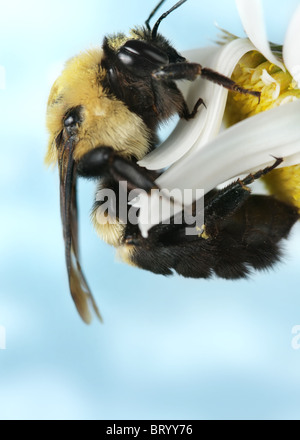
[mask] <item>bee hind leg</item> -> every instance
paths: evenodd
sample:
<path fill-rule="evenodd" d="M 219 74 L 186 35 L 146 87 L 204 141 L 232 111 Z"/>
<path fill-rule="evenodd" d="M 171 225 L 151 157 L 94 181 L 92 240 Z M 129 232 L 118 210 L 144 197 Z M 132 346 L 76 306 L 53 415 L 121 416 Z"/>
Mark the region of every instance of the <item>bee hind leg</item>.
<path fill-rule="evenodd" d="M 244 179 L 238 179 L 221 190 L 215 191 L 206 206 L 204 216 L 205 214 L 206 231 L 209 236 L 215 236 L 218 231 L 216 224 L 219 219 L 225 219 L 237 211 L 250 196 L 251 192 L 250 188 L 247 186 L 270 172 L 281 164 L 283 160 L 282 158 L 276 158 L 274 164 L 256 172 L 256 173 L 247 175 Z"/>

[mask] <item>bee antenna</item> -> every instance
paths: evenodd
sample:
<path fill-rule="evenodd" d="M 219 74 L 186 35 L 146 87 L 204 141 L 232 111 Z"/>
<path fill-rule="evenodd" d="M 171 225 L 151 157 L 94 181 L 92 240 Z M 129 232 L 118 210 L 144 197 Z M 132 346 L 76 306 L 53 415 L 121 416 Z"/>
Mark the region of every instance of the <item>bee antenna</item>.
<path fill-rule="evenodd" d="M 178 2 L 177 2 L 171 9 L 166 12 L 158 19 L 153 28 L 152 31 L 151 35 L 152 39 L 155 39 L 157 35 L 158 28 L 162 20 L 163 20 L 172 12 L 178 8 L 184 3 L 188 0 L 182 0 Z M 160 3 L 156 9 L 157 10 L 160 5 Z M 146 24 L 147 26 L 147 21 Z M 161 3 L 162 5 L 162 2 Z M 149 26 L 149 23 L 148 24 Z"/>
<path fill-rule="evenodd" d="M 146 28 L 147 26 L 148 31 L 151 31 L 150 25 L 150 21 L 165 1 L 166 0 L 161 0 L 151 13 L 148 18 L 145 22 Z"/>

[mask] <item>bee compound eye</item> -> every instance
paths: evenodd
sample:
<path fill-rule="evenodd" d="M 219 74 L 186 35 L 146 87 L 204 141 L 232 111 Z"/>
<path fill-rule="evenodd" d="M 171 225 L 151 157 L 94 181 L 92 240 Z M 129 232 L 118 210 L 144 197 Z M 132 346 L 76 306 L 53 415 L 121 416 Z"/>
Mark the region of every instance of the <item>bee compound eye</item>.
<path fill-rule="evenodd" d="M 156 69 L 165 65 L 169 64 L 169 60 L 168 56 L 165 52 L 153 45 L 145 41 L 137 40 L 129 40 L 121 47 L 117 55 L 122 64 L 129 70 L 136 74 L 138 76 L 143 76 L 147 75 Z"/>
<path fill-rule="evenodd" d="M 126 54 L 136 55 L 145 58 L 147 61 L 157 65 L 157 64 L 162 65 L 168 64 L 169 60 L 167 54 L 157 47 L 144 41 L 138 40 L 130 40 L 126 42 L 122 49 L 128 53 Z"/>

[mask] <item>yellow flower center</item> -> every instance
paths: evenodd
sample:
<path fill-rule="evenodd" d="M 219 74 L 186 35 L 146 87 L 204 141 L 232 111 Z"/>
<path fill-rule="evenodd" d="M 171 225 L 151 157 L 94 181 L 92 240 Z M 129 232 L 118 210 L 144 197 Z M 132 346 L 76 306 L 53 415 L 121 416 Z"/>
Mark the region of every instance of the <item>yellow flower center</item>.
<path fill-rule="evenodd" d="M 261 92 L 261 99 L 259 104 L 256 98 L 250 95 L 235 94 L 229 93 L 225 113 L 225 123 L 230 126 L 247 118 L 259 113 L 295 100 L 300 99 L 300 91 L 292 77 L 288 72 L 283 72 L 280 68 L 269 62 L 257 51 L 252 51 L 243 56 L 237 65 L 232 76 L 233 80 L 245 88 Z M 271 172 L 263 179 L 266 184 L 269 191 L 279 199 L 300 208 L 300 165 L 282 168 Z"/>

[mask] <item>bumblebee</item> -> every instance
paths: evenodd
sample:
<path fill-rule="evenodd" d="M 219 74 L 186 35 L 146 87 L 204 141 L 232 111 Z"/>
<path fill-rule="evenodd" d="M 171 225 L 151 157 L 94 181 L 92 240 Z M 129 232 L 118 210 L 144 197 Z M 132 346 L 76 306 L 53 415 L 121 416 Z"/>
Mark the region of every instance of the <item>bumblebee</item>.
<path fill-rule="evenodd" d="M 230 79 L 212 70 L 187 61 L 158 31 L 161 22 L 187 0 L 181 0 L 161 16 L 151 29 L 149 22 L 165 0 L 161 0 L 143 26 L 132 29 L 129 36 L 121 34 L 105 37 L 101 49 L 93 49 L 72 58 L 52 87 L 47 107 L 47 125 L 50 137 L 46 162 L 58 163 L 60 183 L 60 203 L 67 269 L 71 294 L 81 317 L 87 324 L 91 319 L 90 308 L 102 319 L 82 271 L 79 260 L 76 191 L 77 176 L 96 180 L 99 188 L 109 188 L 119 197 L 119 182 L 126 181 L 129 189 L 138 188 L 150 192 L 158 175 L 139 166 L 137 162 L 158 145 L 157 130 L 160 124 L 175 114 L 187 120 L 192 119 L 201 105 L 205 105 L 200 97 L 195 97 L 194 107 L 190 110 L 174 80 L 183 79 L 193 81 L 200 76 L 234 92 L 254 95 L 259 99 L 260 93 L 242 88 Z M 157 274 L 170 275 L 175 271 L 184 277 L 207 278 L 214 274 L 227 279 L 247 277 L 251 268 L 264 269 L 273 265 L 280 257 L 280 241 L 287 237 L 292 226 L 299 217 L 296 209 L 269 196 L 252 195 L 248 185 L 277 166 L 282 159 L 274 160 L 274 165 L 233 183 L 224 189 L 211 191 L 205 198 L 204 214 L 205 218 L 204 232 L 195 236 L 186 236 L 184 223 L 159 224 L 150 229 L 148 238 L 142 237 L 137 225 L 123 222 L 99 222 L 96 215 L 103 201 L 95 201 L 92 217 L 97 232 L 104 241 L 116 247 L 120 258 L 125 262 Z"/>

